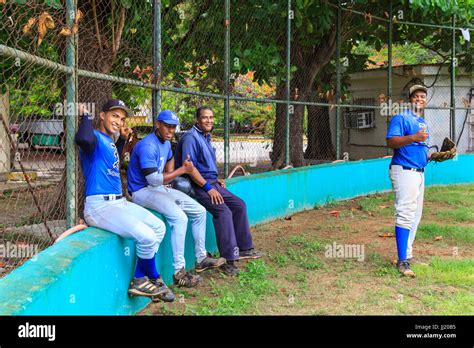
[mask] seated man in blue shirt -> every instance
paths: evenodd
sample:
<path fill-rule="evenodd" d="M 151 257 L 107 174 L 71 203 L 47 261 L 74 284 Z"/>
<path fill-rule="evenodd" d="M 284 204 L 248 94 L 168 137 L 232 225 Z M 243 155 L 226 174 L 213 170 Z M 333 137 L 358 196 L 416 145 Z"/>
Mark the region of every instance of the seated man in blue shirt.
<path fill-rule="evenodd" d="M 211 133 L 214 122 L 213 111 L 208 107 L 199 107 L 196 112 L 196 123 L 193 128 L 184 134 L 178 144 L 176 151 L 176 165 L 181 166 L 189 156 L 196 169 L 191 177 L 196 199 L 202 205 L 213 215 L 213 221 L 220 253 L 227 261 L 220 269 L 228 275 L 235 275 L 240 271 L 233 261 L 248 258 L 260 258 L 263 254 L 254 250 L 245 204 L 241 199 L 226 189 L 224 180 L 218 178 L 218 171 L 216 161 L 215 151 L 211 143 Z"/>
<path fill-rule="evenodd" d="M 206 211 L 204 207 L 182 192 L 165 186 L 179 176 L 185 174 L 191 174 L 194 170 L 193 164 L 187 157 L 176 170 L 170 141 L 173 137 L 179 122 L 177 115 L 169 110 L 164 110 L 157 115 L 156 131 L 139 141 L 135 146 L 132 152 L 127 174 L 128 190 L 132 196 L 133 202 L 141 206 L 152 209 L 162 214 L 170 225 L 171 229 L 171 241 L 174 259 L 173 263 L 175 271 L 173 278 L 175 284 L 179 286 L 194 287 L 201 281 L 201 277 L 192 274 L 185 270 L 185 240 L 188 222 L 188 217 L 191 222 L 191 229 L 195 244 L 196 272 L 201 272 L 207 269 L 218 268 L 226 262 L 223 258 L 217 259 L 208 256 L 205 246 L 206 224 Z"/>

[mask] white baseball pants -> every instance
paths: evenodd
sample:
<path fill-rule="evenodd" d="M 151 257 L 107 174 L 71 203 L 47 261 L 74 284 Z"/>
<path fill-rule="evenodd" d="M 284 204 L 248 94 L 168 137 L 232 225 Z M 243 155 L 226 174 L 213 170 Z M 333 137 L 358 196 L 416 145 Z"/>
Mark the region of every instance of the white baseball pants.
<path fill-rule="evenodd" d="M 84 213 L 84 219 L 88 225 L 100 228 L 114 233 L 124 238 L 132 239 L 136 241 L 136 250 L 137 256 L 143 259 L 150 259 L 154 257 L 165 234 L 166 230 L 164 222 L 147 210 L 138 205 L 123 199 L 105 201 L 102 195 L 86 197 Z"/>
<path fill-rule="evenodd" d="M 407 258 L 413 257 L 413 244 L 418 226 L 422 215 L 424 191 L 424 173 L 413 171 L 403 169 L 401 165 L 392 165 L 389 173 L 395 195 L 395 216 L 396 218 L 395 225 L 399 227 L 409 229 L 410 231 L 407 249 Z"/>
<path fill-rule="evenodd" d="M 171 240 L 174 260 L 173 264 L 176 272 L 185 266 L 185 258 L 184 256 L 186 232 L 189 218 L 191 222 L 191 227 L 195 245 L 195 255 L 198 262 L 202 261 L 207 255 L 205 246 L 206 224 L 206 209 L 192 198 L 180 191 L 162 185 L 155 187 L 148 186 L 137 191 L 132 194 L 132 201 L 139 205 L 153 210 L 161 214 L 165 217 L 171 228 Z"/>

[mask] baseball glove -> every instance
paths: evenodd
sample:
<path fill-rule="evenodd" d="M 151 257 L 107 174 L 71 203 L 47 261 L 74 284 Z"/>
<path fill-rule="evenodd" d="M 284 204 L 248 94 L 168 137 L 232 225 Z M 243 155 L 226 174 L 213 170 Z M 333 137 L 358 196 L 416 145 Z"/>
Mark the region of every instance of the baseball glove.
<path fill-rule="evenodd" d="M 430 160 L 438 162 L 442 162 L 446 160 L 452 159 L 456 156 L 457 152 L 456 145 L 452 140 L 446 137 L 444 140 L 440 151 L 432 153 L 430 159 Z"/>
<path fill-rule="evenodd" d="M 191 184 L 190 179 L 186 177 L 178 176 L 173 180 L 172 184 L 172 188 L 173 188 L 182 192 L 186 194 L 191 197 L 195 197 L 195 193 L 194 189 Z"/>

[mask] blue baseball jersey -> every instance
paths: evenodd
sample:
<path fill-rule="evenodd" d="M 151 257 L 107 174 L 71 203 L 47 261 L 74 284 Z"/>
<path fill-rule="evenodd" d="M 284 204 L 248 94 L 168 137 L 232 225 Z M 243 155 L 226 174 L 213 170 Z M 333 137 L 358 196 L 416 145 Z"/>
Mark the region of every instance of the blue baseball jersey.
<path fill-rule="evenodd" d="M 80 150 L 80 156 L 82 168 L 85 180 L 85 196 L 104 194 L 122 194 L 122 189 L 119 168 L 119 156 L 116 145 L 111 137 L 97 130 L 92 130 L 96 140 L 94 149 L 90 153 Z"/>
<path fill-rule="evenodd" d="M 159 173 L 163 173 L 167 161 L 171 159 L 173 155 L 171 148 L 171 143 L 168 141 L 161 142 L 161 141 L 154 132 L 138 142 L 133 149 L 128 167 L 127 175 L 128 187 L 128 191 L 132 193 L 141 189 L 148 185 L 146 178 L 142 171 L 143 169 L 150 168 L 157 168 Z"/>
<path fill-rule="evenodd" d="M 188 155 L 190 155 L 190 159 L 204 179 L 214 181 L 218 178 L 218 170 L 216 162 L 216 157 L 215 150 L 212 146 L 210 134 L 205 135 L 196 124 L 191 129 L 184 134 L 180 140 L 176 149 L 176 166 L 180 167 Z"/>
<path fill-rule="evenodd" d="M 427 140 L 423 142 L 413 142 L 398 149 L 394 149 L 394 154 L 392 158 L 391 164 L 399 165 L 414 168 L 423 168 L 428 164 L 429 135 Z M 428 132 L 428 128 L 424 119 L 416 115 L 411 110 L 409 111 L 395 115 L 391 120 L 388 129 L 386 138 L 388 139 L 397 136 L 403 136 L 415 134 L 421 129 L 424 128 L 426 132 Z"/>

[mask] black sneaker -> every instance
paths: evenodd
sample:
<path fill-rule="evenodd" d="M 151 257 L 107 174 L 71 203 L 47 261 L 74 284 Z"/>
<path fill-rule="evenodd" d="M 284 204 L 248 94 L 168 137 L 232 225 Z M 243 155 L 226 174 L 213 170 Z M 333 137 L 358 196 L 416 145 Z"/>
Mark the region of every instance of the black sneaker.
<path fill-rule="evenodd" d="M 253 249 L 239 251 L 239 255 L 240 259 L 256 259 L 260 258 L 264 255 L 262 252 L 256 251 L 256 250 L 252 248 Z"/>
<path fill-rule="evenodd" d="M 166 302 L 172 302 L 175 300 L 175 296 L 171 290 L 164 283 L 161 278 L 160 276 L 159 278 L 155 279 L 150 279 L 150 282 L 156 286 L 159 290 L 159 293 L 152 298 L 153 302 L 163 301 Z"/>
<path fill-rule="evenodd" d="M 160 291 L 158 287 L 154 284 L 146 277 L 139 278 L 134 278 L 131 282 L 129 287 L 128 292 L 131 296 L 141 296 L 153 298 L 155 296 L 159 295 Z"/>
<path fill-rule="evenodd" d="M 412 271 L 410 267 L 410 263 L 406 260 L 402 260 L 404 261 L 398 261 L 397 263 L 397 267 L 401 274 L 402 274 L 405 276 L 411 277 L 413 278 L 416 276 L 414 272 Z"/>
<path fill-rule="evenodd" d="M 239 274 L 240 273 L 240 269 L 239 268 L 235 266 L 234 262 L 230 261 L 232 262 L 227 262 L 221 266 L 219 268 L 220 271 L 229 276 L 234 276 Z"/>
<path fill-rule="evenodd" d="M 212 257 L 208 256 L 205 259 L 200 262 L 196 262 L 195 269 L 195 271 L 199 273 L 204 271 L 208 269 L 212 269 L 217 268 L 221 266 L 226 263 L 226 261 L 223 257 L 216 259 Z"/>
<path fill-rule="evenodd" d="M 197 285 L 202 281 L 202 277 L 198 275 L 194 275 L 182 268 L 179 272 L 173 275 L 174 284 L 178 286 L 183 287 L 182 286 L 190 288 L 190 287 L 194 287 Z"/>

